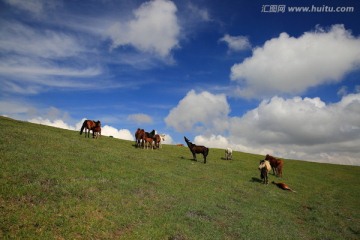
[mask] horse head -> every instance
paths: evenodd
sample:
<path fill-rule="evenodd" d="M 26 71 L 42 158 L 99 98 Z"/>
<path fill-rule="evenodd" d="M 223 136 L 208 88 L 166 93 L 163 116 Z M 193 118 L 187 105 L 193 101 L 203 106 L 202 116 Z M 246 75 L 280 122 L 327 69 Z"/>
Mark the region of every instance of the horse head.
<path fill-rule="evenodd" d="M 260 160 L 259 166 L 258 168 L 260 171 L 265 168 L 268 172 L 269 170 L 270 172 L 271 168 L 270 164 L 268 160 Z"/>
<path fill-rule="evenodd" d="M 184 139 L 190 149 L 193 144 L 188 140 L 190 139 L 187 139 L 184 135 Z"/>

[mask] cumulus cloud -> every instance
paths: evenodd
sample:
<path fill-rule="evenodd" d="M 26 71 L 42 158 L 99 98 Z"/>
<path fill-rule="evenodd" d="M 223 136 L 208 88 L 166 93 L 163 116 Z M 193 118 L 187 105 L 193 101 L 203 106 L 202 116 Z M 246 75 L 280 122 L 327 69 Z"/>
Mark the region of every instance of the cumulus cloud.
<path fill-rule="evenodd" d="M 169 57 L 171 50 L 178 47 L 178 40 L 180 29 L 176 15 L 177 8 L 173 2 L 165 0 L 156 0 L 152 1 L 146 2 L 133 12 L 134 17 L 130 21 L 124 22 L 119 22 L 115 24 L 110 28 L 108 33 L 113 43 L 113 48 L 130 45 L 142 52 L 153 54 L 162 58 Z"/>
<path fill-rule="evenodd" d="M 243 36 L 231 36 L 227 34 L 225 36 L 218 40 L 221 42 L 225 42 L 228 46 L 230 52 L 234 52 L 241 51 L 251 48 L 251 45 L 247 37 Z"/>
<path fill-rule="evenodd" d="M 54 120 L 44 119 L 40 117 L 39 117 L 28 120 L 28 121 L 32 123 L 40 124 L 54 127 L 59 128 L 71 130 L 78 130 L 73 126 L 71 126 L 63 121 L 64 120 L 58 119 Z"/>
<path fill-rule="evenodd" d="M 232 118 L 231 123 L 230 132 L 236 136 L 246 135 L 246 138 L 249 143 L 263 144 L 272 143 L 289 145 L 290 144 L 305 146 L 322 145 L 324 144 L 349 142 L 358 140 L 360 135 L 360 99 L 360 95 L 353 94 L 345 96 L 339 103 L 327 105 L 318 98 L 305 98 L 295 97 L 291 99 L 285 99 L 278 97 L 274 97 L 268 101 L 263 101 L 257 108 L 250 111 L 240 118 Z M 253 134 L 255 129 L 257 134 Z"/>
<path fill-rule="evenodd" d="M 208 137 L 203 135 L 199 135 L 194 138 L 194 143 L 198 145 L 202 145 L 209 146 L 216 148 L 225 148 L 229 147 L 230 144 L 227 138 L 221 135 L 216 135 L 212 134 Z"/>
<path fill-rule="evenodd" d="M 233 65 L 231 69 L 231 79 L 238 82 L 240 85 L 237 94 L 243 97 L 256 98 L 262 98 L 280 94 L 299 94 L 311 87 L 330 82 L 340 82 L 345 74 L 359 67 L 360 61 L 360 38 L 355 37 L 342 25 L 333 25 L 328 31 L 318 27 L 313 32 L 306 32 L 298 38 L 289 36 L 287 33 L 281 33 L 278 38 L 274 38 L 268 41 L 261 47 L 255 48 L 251 57 L 247 58 L 241 63 Z"/>
<path fill-rule="evenodd" d="M 139 124 L 146 123 L 152 123 L 153 121 L 153 120 L 150 115 L 140 113 L 138 114 L 132 114 L 128 116 L 128 120 L 131 121 L 132 121 Z"/>
<path fill-rule="evenodd" d="M 113 137 L 121 139 L 134 141 L 135 139 L 132 133 L 127 129 L 117 129 L 111 126 L 106 125 L 101 128 L 101 134 L 105 136 L 113 136 Z"/>
<path fill-rule="evenodd" d="M 197 128 L 198 131 L 202 131 L 207 130 L 203 127 L 206 126 L 210 127 L 213 129 L 222 130 L 226 128 L 226 122 L 225 120 L 230 111 L 230 107 L 226 100 L 226 96 L 222 94 L 218 95 L 215 95 L 205 91 L 197 94 L 194 90 L 191 90 L 179 103 L 176 107 L 171 110 L 169 114 L 165 119 L 166 124 L 180 132 L 188 131 L 193 128 Z"/>

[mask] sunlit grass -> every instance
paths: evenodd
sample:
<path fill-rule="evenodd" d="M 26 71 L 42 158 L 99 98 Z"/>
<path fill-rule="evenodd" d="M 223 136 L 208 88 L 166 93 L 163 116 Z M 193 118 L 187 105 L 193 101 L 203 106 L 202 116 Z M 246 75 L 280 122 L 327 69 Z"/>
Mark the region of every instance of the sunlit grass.
<path fill-rule="evenodd" d="M 11 239 L 261 239 L 359 239 L 360 214 L 359 207 L 360 185 L 358 179 L 360 168 L 354 167 L 285 160 L 284 175 L 281 180 L 270 174 L 270 181 L 284 181 L 298 193 L 282 191 L 272 184 L 266 185 L 259 183 L 257 166 L 262 156 L 235 152 L 232 161 L 222 160 L 223 150 L 211 149 L 208 158 L 208 163 L 204 165 L 200 156 L 197 162 L 191 160 L 192 156 L 187 148 L 165 145 L 159 150 L 148 150 L 136 149 L 133 142 L 105 137 L 98 139 L 86 139 L 77 132 L 65 130 L 0 118 L 0 125 L 3 134 L 0 140 L 0 238 Z"/>

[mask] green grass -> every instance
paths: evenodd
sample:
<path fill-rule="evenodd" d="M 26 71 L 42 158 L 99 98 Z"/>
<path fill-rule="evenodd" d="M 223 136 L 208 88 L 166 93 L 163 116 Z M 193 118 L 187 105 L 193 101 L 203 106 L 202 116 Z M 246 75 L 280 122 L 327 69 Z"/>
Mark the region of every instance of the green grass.
<path fill-rule="evenodd" d="M 235 152 L 231 161 L 222 160 L 224 152 L 220 149 L 210 149 L 207 164 L 203 164 L 201 155 L 196 162 L 191 160 L 192 156 L 188 148 L 164 145 L 162 149 L 153 151 L 133 148 L 133 142 L 105 137 L 98 139 L 86 139 L 77 132 L 23 122 L 0 117 L 0 126 L 2 133 L 0 140 L 0 239 L 209 239 L 360 239 L 360 188 L 359 179 L 360 167 L 323 164 L 290 160 L 285 160 L 283 178 L 279 179 L 271 174 L 269 180 L 284 181 L 298 193 L 293 193 L 281 190 L 272 184 L 266 185 L 259 183 L 258 162 L 264 156 Z"/>

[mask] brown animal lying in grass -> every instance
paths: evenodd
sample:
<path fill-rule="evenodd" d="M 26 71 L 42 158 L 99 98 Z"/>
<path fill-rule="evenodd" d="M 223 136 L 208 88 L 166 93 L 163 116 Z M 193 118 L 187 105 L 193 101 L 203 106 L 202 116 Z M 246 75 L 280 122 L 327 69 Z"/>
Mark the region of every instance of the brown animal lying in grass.
<path fill-rule="evenodd" d="M 293 190 L 286 184 L 284 183 L 277 183 L 273 181 L 271 182 L 276 185 L 280 188 L 284 190 L 287 190 L 293 192 L 297 192 Z"/>

